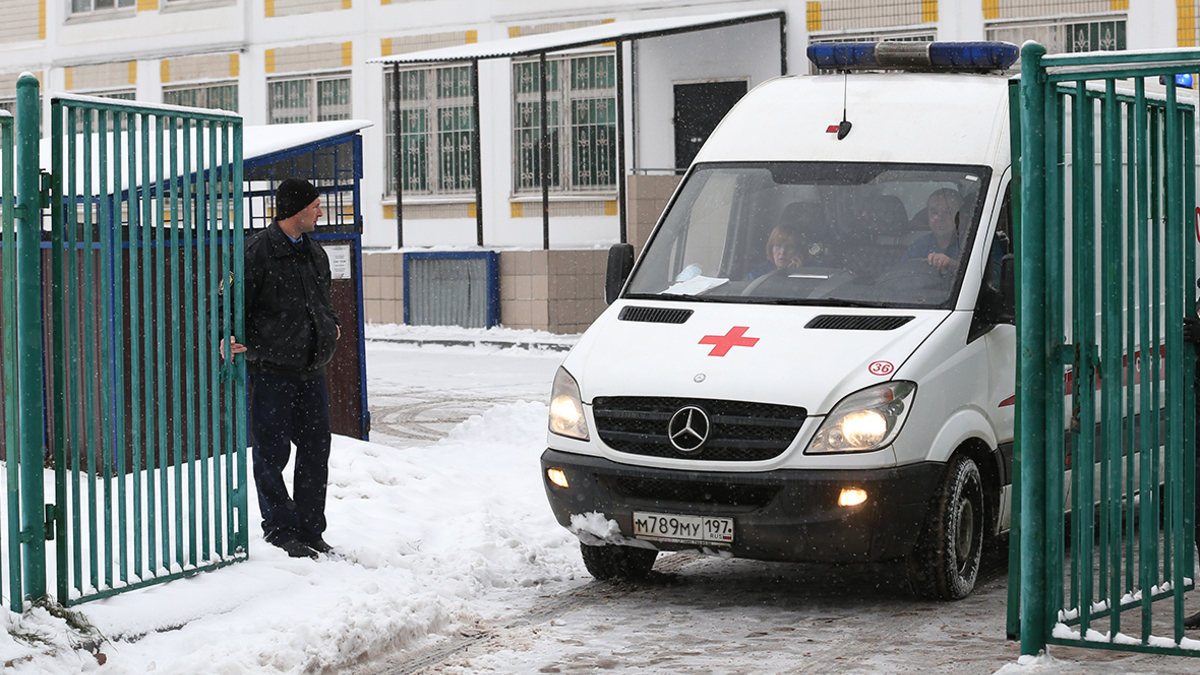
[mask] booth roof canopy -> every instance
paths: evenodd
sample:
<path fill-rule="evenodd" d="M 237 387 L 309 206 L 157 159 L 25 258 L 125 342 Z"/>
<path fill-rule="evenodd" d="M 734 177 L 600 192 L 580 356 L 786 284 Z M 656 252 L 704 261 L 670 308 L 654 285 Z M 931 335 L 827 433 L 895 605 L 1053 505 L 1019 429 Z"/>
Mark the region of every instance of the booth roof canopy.
<path fill-rule="evenodd" d="M 243 161 L 273 154 L 343 135 L 353 133 L 372 126 L 374 122 L 367 120 L 339 120 L 330 121 L 303 123 L 247 126 L 243 128 Z"/>
<path fill-rule="evenodd" d="M 621 21 L 562 31 L 434 49 L 369 59 L 367 63 L 410 64 L 481 60 L 538 54 L 618 41 L 633 40 L 708 29 L 772 19 L 782 19 L 786 13 L 776 10 L 766 11 L 748 11 L 717 14 Z"/>

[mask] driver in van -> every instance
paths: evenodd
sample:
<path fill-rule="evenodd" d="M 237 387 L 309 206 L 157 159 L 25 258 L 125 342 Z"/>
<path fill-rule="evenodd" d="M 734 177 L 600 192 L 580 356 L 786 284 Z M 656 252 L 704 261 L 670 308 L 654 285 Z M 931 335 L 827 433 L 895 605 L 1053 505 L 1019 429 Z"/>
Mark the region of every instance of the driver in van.
<path fill-rule="evenodd" d="M 932 193 L 927 200 L 927 209 L 930 233 L 913 242 L 905 255 L 905 259 L 923 259 L 930 265 L 943 272 L 952 271 L 957 267 L 959 257 L 961 253 L 958 228 L 961 217 L 962 197 L 958 191 L 952 188 L 943 188 Z"/>
<path fill-rule="evenodd" d="M 745 277 L 746 282 L 778 270 L 798 268 L 810 263 L 809 254 L 817 254 L 823 249 L 820 244 L 812 243 L 810 248 L 810 239 L 819 234 L 819 230 L 823 225 L 823 215 L 815 203 L 798 202 L 789 205 L 785 208 L 779 225 L 773 229 L 766 244 L 766 260 L 751 269 Z"/>

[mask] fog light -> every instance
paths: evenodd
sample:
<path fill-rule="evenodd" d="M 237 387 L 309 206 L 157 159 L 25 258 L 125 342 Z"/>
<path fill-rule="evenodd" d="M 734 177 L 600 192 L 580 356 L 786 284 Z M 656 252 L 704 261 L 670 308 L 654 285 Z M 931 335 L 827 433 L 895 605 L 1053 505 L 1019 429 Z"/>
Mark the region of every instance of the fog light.
<path fill-rule="evenodd" d="M 847 507 L 860 505 L 867 500 L 867 491 L 857 488 L 845 488 L 841 490 L 838 500 L 839 506 Z"/>
<path fill-rule="evenodd" d="M 566 474 L 562 469 L 556 468 L 549 468 L 547 471 L 547 476 L 551 483 L 562 488 L 569 488 L 569 483 Z"/>

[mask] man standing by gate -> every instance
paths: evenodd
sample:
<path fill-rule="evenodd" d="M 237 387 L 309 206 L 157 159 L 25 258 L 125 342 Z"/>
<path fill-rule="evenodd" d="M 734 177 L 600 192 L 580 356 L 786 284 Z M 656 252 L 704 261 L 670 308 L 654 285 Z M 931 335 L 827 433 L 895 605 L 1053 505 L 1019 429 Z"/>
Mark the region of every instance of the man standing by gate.
<path fill-rule="evenodd" d="M 305 180 L 288 178 L 276 190 L 274 222 L 247 239 L 245 249 L 245 345 L 231 340 L 231 353 L 245 353 L 250 391 L 250 427 L 253 438 L 253 465 L 265 540 L 295 557 L 316 557 L 333 549 L 324 541 L 326 489 L 331 438 L 325 368 L 331 360 L 341 331 L 332 303 L 330 266 L 324 250 L 309 236 L 322 214 L 318 189 Z M 294 443 L 296 447 L 293 494 L 289 494 L 282 475 Z"/>

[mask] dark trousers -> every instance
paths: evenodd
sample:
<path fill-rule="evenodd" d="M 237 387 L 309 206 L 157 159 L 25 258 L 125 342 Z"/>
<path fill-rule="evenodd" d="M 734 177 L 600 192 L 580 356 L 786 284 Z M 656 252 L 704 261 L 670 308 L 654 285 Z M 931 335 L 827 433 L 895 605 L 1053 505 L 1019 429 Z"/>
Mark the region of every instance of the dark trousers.
<path fill-rule="evenodd" d="M 305 379 L 296 376 L 269 374 L 250 374 L 250 424 L 253 437 L 253 470 L 262 518 L 264 537 L 269 543 L 278 544 L 294 539 L 309 541 L 319 538 L 326 527 L 324 512 L 331 440 L 326 379 L 322 376 Z M 283 479 L 283 471 L 290 457 L 292 443 L 297 447 L 293 479 L 294 497 L 289 495 Z"/>

